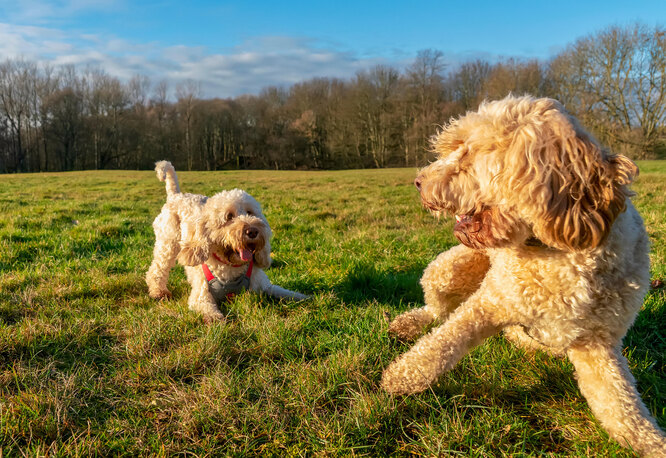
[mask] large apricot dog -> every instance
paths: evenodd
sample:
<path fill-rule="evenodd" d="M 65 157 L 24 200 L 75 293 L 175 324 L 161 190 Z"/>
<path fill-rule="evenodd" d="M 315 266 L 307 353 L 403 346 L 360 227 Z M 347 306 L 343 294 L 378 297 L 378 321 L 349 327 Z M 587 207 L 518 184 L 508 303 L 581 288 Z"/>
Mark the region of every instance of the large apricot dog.
<path fill-rule="evenodd" d="M 415 182 L 420 191 L 423 204 L 435 213 L 444 212 L 457 216 L 454 232 L 462 244 L 439 255 L 425 270 L 422 280 L 426 306 L 400 315 L 390 324 L 390 332 L 404 339 L 414 338 L 431 322 L 439 324 L 385 370 L 381 385 L 390 393 L 403 394 L 421 392 L 454 366 L 474 345 L 503 330 L 507 337 L 521 346 L 567 356 L 574 365 L 580 389 L 597 418 L 613 438 L 643 454 L 665 456 L 666 439 L 642 402 L 621 350 L 622 340 L 641 306 L 649 283 L 648 238 L 641 219 L 629 198 L 632 194 L 627 187 L 639 171 L 627 157 L 607 153 L 556 100 L 511 96 L 499 101 L 481 104 L 479 110 L 451 122 L 432 140 L 439 159 L 421 171 Z"/>

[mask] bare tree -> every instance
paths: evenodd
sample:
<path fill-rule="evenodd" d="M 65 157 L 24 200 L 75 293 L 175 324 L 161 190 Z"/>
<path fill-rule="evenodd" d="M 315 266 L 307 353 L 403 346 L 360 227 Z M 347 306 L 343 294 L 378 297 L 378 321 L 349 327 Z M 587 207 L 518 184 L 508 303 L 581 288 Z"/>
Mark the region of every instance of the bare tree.
<path fill-rule="evenodd" d="M 478 59 L 471 62 L 467 62 L 461 65 L 459 69 L 449 77 L 447 84 L 451 100 L 458 102 L 462 112 L 476 108 L 483 98 L 483 88 L 491 73 L 492 67 L 488 62 Z"/>
<path fill-rule="evenodd" d="M 178 111 L 182 119 L 184 127 L 184 146 L 187 158 L 187 169 L 192 170 L 194 163 L 192 133 L 192 124 L 194 109 L 201 91 L 200 83 L 189 80 L 184 83 L 179 85 L 176 89 Z"/>
<path fill-rule="evenodd" d="M 357 114 L 360 125 L 364 129 L 365 139 L 365 150 L 371 155 L 374 167 L 382 167 L 386 166 L 389 156 L 392 143 L 393 124 L 398 123 L 395 108 L 396 99 L 395 94 L 399 81 L 399 73 L 394 68 L 383 66 L 377 66 L 370 71 L 357 73 L 355 80 L 355 88 L 357 95 Z"/>
<path fill-rule="evenodd" d="M 439 109 L 443 94 L 443 72 L 445 68 L 442 51 L 428 49 L 419 51 L 415 60 L 407 70 L 406 75 L 407 98 L 408 108 L 407 113 L 411 119 L 411 125 L 406 125 L 405 158 L 405 166 L 410 164 L 409 153 L 412 149 L 413 157 L 413 165 L 424 162 L 427 140 L 435 131 L 437 123 L 441 123 Z"/>
<path fill-rule="evenodd" d="M 29 155 L 25 143 L 25 130 L 29 126 L 31 102 L 36 80 L 36 64 L 22 60 L 8 60 L 0 65 L 0 111 L 8 126 L 12 137 L 12 146 L 9 159 L 16 171 L 26 171 L 30 161 Z"/>
<path fill-rule="evenodd" d="M 143 75 L 134 75 L 129 81 L 127 85 L 128 98 L 131 105 L 138 111 L 147 105 L 147 95 L 150 88 L 150 82 L 149 78 Z"/>
<path fill-rule="evenodd" d="M 47 102 L 57 90 L 59 85 L 59 77 L 51 65 L 43 65 L 42 74 L 38 80 L 36 89 L 33 100 L 32 114 L 36 119 L 35 124 L 39 127 L 41 146 L 39 155 L 40 155 L 38 171 L 47 171 L 51 169 L 52 165 L 50 162 L 49 131 L 50 114 L 48 108 Z"/>
<path fill-rule="evenodd" d="M 579 40 L 554 59 L 550 65 L 551 93 L 567 103 L 569 108 L 588 122 L 605 142 L 639 158 L 645 158 L 653 154 L 661 140 L 666 119 L 666 82 L 664 75 L 666 68 L 666 40 L 664 28 L 659 26 L 652 29 L 639 24 L 629 27 L 612 27 L 594 35 Z"/>
<path fill-rule="evenodd" d="M 82 144 L 82 138 L 84 134 L 84 96 L 82 88 L 82 83 L 72 66 L 62 67 L 58 77 L 60 86 L 49 95 L 44 101 L 45 108 L 48 113 L 50 136 L 55 139 L 53 148 L 57 159 L 60 170 L 73 170 L 78 166 L 84 169 L 85 161 L 81 158 Z"/>
<path fill-rule="evenodd" d="M 288 116 L 293 120 L 290 127 L 295 138 L 302 141 L 304 153 L 303 161 L 311 163 L 316 168 L 323 168 L 328 160 L 328 154 L 326 144 L 327 140 L 326 136 L 327 124 L 331 116 L 331 107 L 329 103 L 332 81 L 324 78 L 316 78 L 309 81 L 297 84 L 291 87 L 286 105 Z"/>
<path fill-rule="evenodd" d="M 424 50 L 402 71 L 382 65 L 360 72 L 348 80 L 317 78 L 287 87 L 267 87 L 257 96 L 201 100 L 201 86 L 192 80 L 182 83 L 172 95 L 165 80 L 154 86 L 148 101 L 151 85 L 147 77 L 137 75 L 125 82 L 96 68 L 80 72 L 72 66 L 54 68 L 20 60 L 9 60 L 0 64 L 0 170 L 6 172 L 95 168 L 148 167 L 157 159 L 168 158 L 185 169 L 250 168 L 348 168 L 352 167 L 419 166 L 429 159 L 426 143 L 441 122 L 475 107 L 483 98 L 498 99 L 512 92 L 518 94 L 548 95 L 559 99 L 612 148 L 639 158 L 657 156 L 666 152 L 666 83 L 663 77 L 666 63 L 665 29 L 638 25 L 629 27 L 614 27 L 579 40 L 547 63 L 531 60 L 508 59 L 492 64 L 480 60 L 468 62 L 446 75 L 444 56 L 439 50 Z"/>
<path fill-rule="evenodd" d="M 92 137 L 92 149 L 94 154 L 95 168 L 106 168 L 113 165 L 120 166 L 126 156 L 130 153 L 126 147 L 126 131 L 128 110 L 130 105 L 130 97 L 129 92 L 118 79 L 98 70 L 87 72 L 86 78 L 87 86 L 86 102 L 89 115 L 88 124 Z"/>
<path fill-rule="evenodd" d="M 166 80 L 161 80 L 155 87 L 153 97 L 150 102 L 150 112 L 156 122 L 157 128 L 155 142 L 158 146 L 158 158 L 163 159 L 168 157 L 168 146 L 167 121 L 169 109 L 168 94 L 168 84 Z"/>
<path fill-rule="evenodd" d="M 545 81 L 544 72 L 541 63 L 536 60 L 521 61 L 517 59 L 511 58 L 494 65 L 485 79 L 482 91 L 483 98 L 493 100 L 502 99 L 510 93 L 519 95 L 528 94 L 539 96 L 543 94 Z"/>

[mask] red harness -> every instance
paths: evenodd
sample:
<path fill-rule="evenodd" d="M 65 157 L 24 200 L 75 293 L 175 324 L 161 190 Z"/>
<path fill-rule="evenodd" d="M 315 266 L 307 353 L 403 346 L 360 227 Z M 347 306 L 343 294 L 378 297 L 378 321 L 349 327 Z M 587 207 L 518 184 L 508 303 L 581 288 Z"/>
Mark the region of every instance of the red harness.
<path fill-rule="evenodd" d="M 202 263 L 202 268 L 206 279 L 209 283 L 216 278 L 212 273 L 206 263 Z M 249 283 L 253 268 L 254 257 L 250 262 L 247 270 L 245 274 L 244 274 L 247 278 Z M 213 257 L 220 262 L 227 265 L 231 265 L 233 267 L 240 267 L 244 264 L 233 265 L 221 259 L 213 252 Z M 227 301 L 231 301 L 235 296 L 235 292 L 228 292 L 226 296 Z"/>

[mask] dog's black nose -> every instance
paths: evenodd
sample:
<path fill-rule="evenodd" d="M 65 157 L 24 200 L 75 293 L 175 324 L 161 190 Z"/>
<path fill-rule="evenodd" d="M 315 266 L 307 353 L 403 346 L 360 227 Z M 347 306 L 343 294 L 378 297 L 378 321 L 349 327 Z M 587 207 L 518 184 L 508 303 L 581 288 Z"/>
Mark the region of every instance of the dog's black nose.
<path fill-rule="evenodd" d="M 421 190 L 421 187 L 422 181 L 420 177 L 418 177 L 414 180 L 414 184 L 419 191 Z"/>
<path fill-rule="evenodd" d="M 245 235 L 249 236 L 248 237 L 248 238 L 253 239 L 257 237 L 259 231 L 255 228 L 251 227 L 245 229 Z"/>

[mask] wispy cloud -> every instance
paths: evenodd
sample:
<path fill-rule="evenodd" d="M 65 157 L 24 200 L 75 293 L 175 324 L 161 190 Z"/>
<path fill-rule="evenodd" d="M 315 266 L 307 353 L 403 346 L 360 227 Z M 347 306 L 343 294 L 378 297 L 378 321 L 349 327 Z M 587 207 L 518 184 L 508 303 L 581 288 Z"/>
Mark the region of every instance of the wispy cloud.
<path fill-rule="evenodd" d="M 113 75 L 125 80 L 139 73 L 147 76 L 154 82 L 164 79 L 173 87 L 187 80 L 200 81 L 204 95 L 210 97 L 225 97 L 257 92 L 269 85 L 288 85 L 318 76 L 348 78 L 358 71 L 380 63 L 389 63 L 381 58 L 360 58 L 351 52 L 324 47 L 314 40 L 289 37 L 262 37 L 249 40 L 236 47 L 219 52 L 212 52 L 204 47 L 180 46 L 163 47 L 156 43 L 132 43 L 119 38 L 90 35 L 74 35 L 54 28 L 0 24 L 0 41 L 5 44 L 0 50 L 0 58 L 22 58 L 59 65 L 71 64 L 81 68 L 89 66 L 98 67 Z"/>
<path fill-rule="evenodd" d="M 246 93 L 257 93 L 267 86 L 286 86 L 315 77 L 351 78 L 357 71 L 368 69 L 378 64 L 391 65 L 400 69 L 404 68 L 416 57 L 400 49 L 385 50 L 374 47 L 353 50 L 341 43 L 306 37 L 284 36 L 254 36 L 233 47 L 217 48 L 198 46 L 164 44 L 158 41 L 135 42 L 114 34 L 123 32 L 80 31 L 73 24 L 81 25 L 82 17 L 97 16 L 98 12 L 127 10 L 129 3 L 125 0 L 35 0 L 28 2 L 0 0 L 0 17 L 7 18 L 5 23 L 0 22 L 0 59 L 21 58 L 56 65 L 74 65 L 80 68 L 97 67 L 125 81 L 138 74 L 147 76 L 154 84 L 165 79 L 172 88 L 190 79 L 199 82 L 205 97 L 231 97 Z M 456 67 L 456 63 L 478 57 L 493 58 L 486 53 L 460 53 L 446 55 L 449 70 Z"/>

